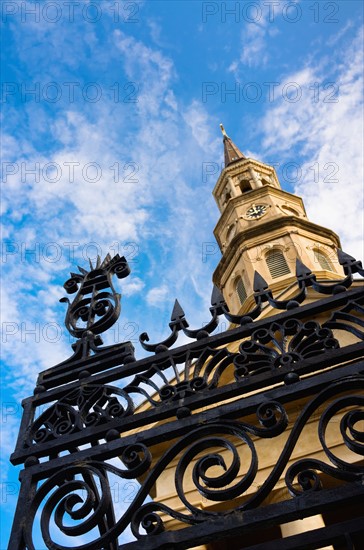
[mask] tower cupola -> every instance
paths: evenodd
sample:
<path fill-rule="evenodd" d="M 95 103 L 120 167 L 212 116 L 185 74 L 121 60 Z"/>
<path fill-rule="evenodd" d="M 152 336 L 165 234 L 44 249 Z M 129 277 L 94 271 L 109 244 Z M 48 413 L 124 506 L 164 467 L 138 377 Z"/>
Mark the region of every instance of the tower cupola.
<path fill-rule="evenodd" d="M 319 279 L 333 279 L 342 277 L 342 270 L 337 261 L 336 249 L 341 247 L 339 237 L 331 230 L 308 221 L 302 198 L 282 189 L 274 167 L 258 160 L 246 157 L 227 134 L 224 127 L 220 125 L 223 135 L 225 165 L 214 187 L 213 194 L 221 215 L 213 232 L 223 255 L 214 273 L 214 282 L 221 290 L 227 303 L 233 312 L 249 306 L 253 293 L 254 272 L 258 271 L 268 283 L 271 289 L 280 292 L 295 282 L 295 269 L 296 259 L 300 260 L 316 274 Z"/>

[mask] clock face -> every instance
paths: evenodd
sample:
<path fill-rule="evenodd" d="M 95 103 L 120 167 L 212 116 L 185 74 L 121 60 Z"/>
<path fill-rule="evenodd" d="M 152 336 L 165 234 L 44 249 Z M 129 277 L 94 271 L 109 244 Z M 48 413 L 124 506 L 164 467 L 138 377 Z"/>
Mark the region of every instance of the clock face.
<path fill-rule="evenodd" d="M 255 205 L 253 204 L 246 212 L 246 217 L 249 219 L 257 219 L 263 216 L 267 211 L 268 207 L 265 205 Z"/>

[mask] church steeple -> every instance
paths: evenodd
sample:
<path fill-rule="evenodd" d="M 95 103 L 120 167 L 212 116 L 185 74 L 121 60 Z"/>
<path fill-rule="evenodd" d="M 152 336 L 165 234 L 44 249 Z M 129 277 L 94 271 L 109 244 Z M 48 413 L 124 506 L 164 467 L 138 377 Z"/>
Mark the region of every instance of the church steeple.
<path fill-rule="evenodd" d="M 337 262 L 336 248 L 341 248 L 339 237 L 330 229 L 314 224 L 308 220 L 303 202 L 301 198 L 282 189 L 274 167 L 257 160 L 246 157 L 227 135 L 223 126 L 220 125 L 223 135 L 225 165 L 212 192 L 222 215 L 213 231 L 222 253 L 222 257 L 215 271 L 213 278 L 216 285 L 220 288 L 231 311 L 235 311 L 248 307 L 254 292 L 253 283 L 255 270 L 260 273 L 273 291 L 281 292 L 295 282 L 295 266 L 297 258 L 321 279 L 333 279 L 342 277 L 342 271 Z"/>
<path fill-rule="evenodd" d="M 236 161 L 240 159 L 244 159 L 246 158 L 240 150 L 233 142 L 227 134 L 222 124 L 219 124 L 223 135 L 224 151 L 225 167 Z"/>

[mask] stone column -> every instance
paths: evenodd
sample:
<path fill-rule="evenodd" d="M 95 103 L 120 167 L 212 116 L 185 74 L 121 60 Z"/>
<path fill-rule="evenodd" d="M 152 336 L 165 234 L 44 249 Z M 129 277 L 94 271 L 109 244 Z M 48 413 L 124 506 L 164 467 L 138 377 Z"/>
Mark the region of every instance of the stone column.
<path fill-rule="evenodd" d="M 252 186 L 255 190 L 256 189 L 263 186 L 263 185 L 260 178 L 259 178 L 257 174 L 253 168 L 249 167 L 249 172 L 252 178 Z"/>

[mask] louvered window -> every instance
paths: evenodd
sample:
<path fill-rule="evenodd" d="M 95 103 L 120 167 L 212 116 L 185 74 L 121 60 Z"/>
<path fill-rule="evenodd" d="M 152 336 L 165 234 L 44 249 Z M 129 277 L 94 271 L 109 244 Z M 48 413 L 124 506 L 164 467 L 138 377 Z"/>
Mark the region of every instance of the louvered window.
<path fill-rule="evenodd" d="M 323 270 L 334 271 L 333 267 L 331 263 L 327 257 L 321 252 L 318 250 L 314 250 L 315 257 L 315 261 L 319 261 L 318 262 Z"/>
<path fill-rule="evenodd" d="M 241 305 L 242 304 L 243 304 L 247 297 L 247 294 L 245 286 L 241 278 L 240 277 L 237 281 L 236 286 L 236 291 Z"/>
<path fill-rule="evenodd" d="M 282 252 L 277 249 L 273 249 L 267 253 L 266 257 L 266 261 L 271 275 L 273 279 L 277 278 L 290 273 L 290 270 L 288 266 L 285 258 Z"/>

